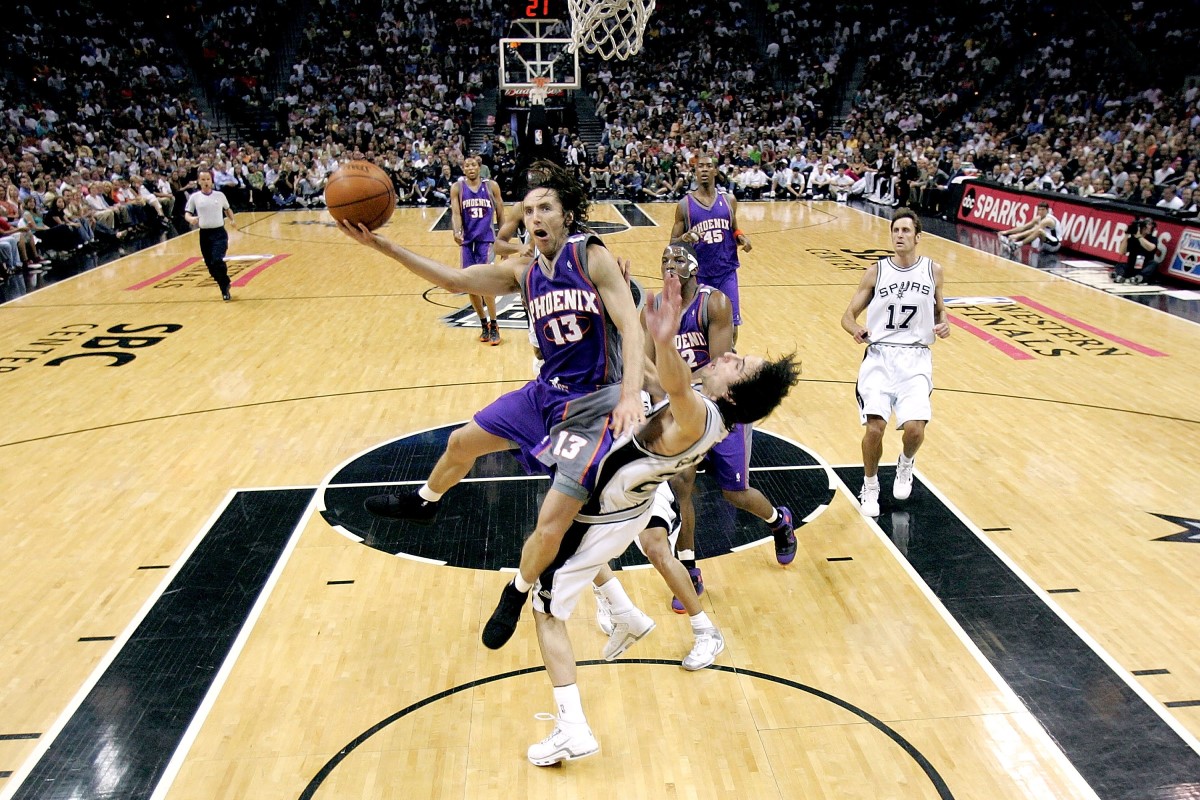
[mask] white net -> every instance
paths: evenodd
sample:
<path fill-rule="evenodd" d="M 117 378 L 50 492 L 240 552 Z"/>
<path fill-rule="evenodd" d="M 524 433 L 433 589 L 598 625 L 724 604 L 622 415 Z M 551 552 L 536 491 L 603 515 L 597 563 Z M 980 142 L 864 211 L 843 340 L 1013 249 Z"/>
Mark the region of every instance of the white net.
<path fill-rule="evenodd" d="M 615 59 L 624 60 L 641 51 L 645 28 L 655 7 L 655 0 L 569 0 L 568 4 L 572 22 L 572 35 L 574 46 L 607 60 Z"/>

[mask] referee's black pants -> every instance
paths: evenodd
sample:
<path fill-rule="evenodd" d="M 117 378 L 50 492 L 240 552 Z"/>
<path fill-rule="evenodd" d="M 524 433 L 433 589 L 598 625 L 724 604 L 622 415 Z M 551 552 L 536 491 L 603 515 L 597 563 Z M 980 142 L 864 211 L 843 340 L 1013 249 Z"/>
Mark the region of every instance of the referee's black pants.
<path fill-rule="evenodd" d="M 226 292 L 229 288 L 230 284 L 227 267 L 224 260 L 228 247 L 228 234 L 223 226 L 216 228 L 202 228 L 199 232 L 199 240 L 202 256 L 210 274 L 217 283 L 222 292 Z"/>

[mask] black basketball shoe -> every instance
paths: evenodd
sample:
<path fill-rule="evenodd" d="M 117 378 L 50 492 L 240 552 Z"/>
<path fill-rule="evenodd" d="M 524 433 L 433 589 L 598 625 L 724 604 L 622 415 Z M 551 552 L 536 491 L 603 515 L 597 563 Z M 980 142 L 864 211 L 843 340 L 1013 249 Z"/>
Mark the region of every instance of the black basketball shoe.
<path fill-rule="evenodd" d="M 513 583 L 509 582 L 504 588 L 498 605 L 483 629 L 482 640 L 485 646 L 494 650 L 503 647 L 511 638 L 515 631 L 529 593 L 518 591 Z"/>
<path fill-rule="evenodd" d="M 433 522 L 441 502 L 431 502 L 420 497 L 416 489 L 403 489 L 398 493 L 381 494 L 368 497 L 364 503 L 365 508 L 372 514 L 379 517 L 396 520 L 403 519 L 425 524 Z"/>

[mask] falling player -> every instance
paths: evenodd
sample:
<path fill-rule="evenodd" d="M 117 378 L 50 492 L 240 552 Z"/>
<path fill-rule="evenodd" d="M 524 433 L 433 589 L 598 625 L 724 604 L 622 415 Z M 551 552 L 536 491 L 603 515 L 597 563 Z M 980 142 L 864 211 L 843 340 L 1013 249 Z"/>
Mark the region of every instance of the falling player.
<path fill-rule="evenodd" d="M 695 373 L 732 350 L 734 335 L 730 302 L 724 293 L 697 280 L 698 258 L 692 246 L 683 242 L 672 242 L 664 249 L 661 266 L 663 278 L 672 273 L 680 279 L 684 308 L 674 346 Z M 785 506 L 776 506 L 759 490 L 750 486 L 749 471 L 752 425 L 737 425 L 723 441 L 712 449 L 706 458 L 709 473 L 713 476 L 725 499 L 736 507 L 762 519 L 772 532 L 778 564 L 787 565 L 795 558 L 796 546 L 791 511 Z M 679 501 L 681 522 L 677 551 L 679 559 L 688 570 L 696 595 L 703 594 L 704 588 L 701 572 L 695 561 L 694 544 L 695 517 L 693 499 L 696 470 L 694 466 L 680 474 L 671 484 Z M 677 592 L 671 604 L 676 613 L 685 613 L 683 598 Z M 649 361 L 654 361 L 654 343 L 647 339 Z"/>
<path fill-rule="evenodd" d="M 695 463 L 737 423 L 750 423 L 769 414 L 797 382 L 799 368 L 791 355 L 772 361 L 728 353 L 695 375 L 673 346 L 682 308 L 678 279 L 673 274 L 666 277 L 661 302 L 646 311 L 647 334 L 656 340 L 657 373 L 668 400 L 657 405 L 634 434 L 617 442 L 601 464 L 594 494 L 578 515 L 553 565 L 540 574 L 533 599 L 538 640 L 556 701 L 555 728 L 547 738 L 529 747 L 528 759 L 538 767 L 594 755 L 600 748 L 585 718 L 576 681 L 576 663 L 566 623 L 580 595 L 610 559 L 618 557 L 651 521 L 660 483 Z M 616 631 L 603 652 L 606 659 L 614 658 L 636 639 Z M 509 585 L 501 602 L 521 609 L 526 596 Z"/>

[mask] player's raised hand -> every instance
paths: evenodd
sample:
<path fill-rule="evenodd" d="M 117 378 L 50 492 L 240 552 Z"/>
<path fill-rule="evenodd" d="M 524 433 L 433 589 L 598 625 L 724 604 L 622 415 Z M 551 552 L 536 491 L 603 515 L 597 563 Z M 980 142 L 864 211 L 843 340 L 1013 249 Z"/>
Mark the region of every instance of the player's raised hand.
<path fill-rule="evenodd" d="M 376 235 L 360 222 L 357 226 L 349 220 L 343 220 L 337 224 L 341 231 L 354 240 L 364 245 L 372 247 L 376 247 Z"/>
<path fill-rule="evenodd" d="M 678 333 L 680 316 L 682 311 L 681 282 L 673 271 L 667 271 L 664 277 L 663 291 L 658 295 L 657 300 L 646 305 L 645 312 L 647 331 L 656 344 L 663 344 L 674 348 L 674 336 Z"/>
<path fill-rule="evenodd" d="M 628 282 L 631 274 L 631 262 L 628 258 L 620 256 L 615 256 L 616 263 L 625 281 Z"/>

